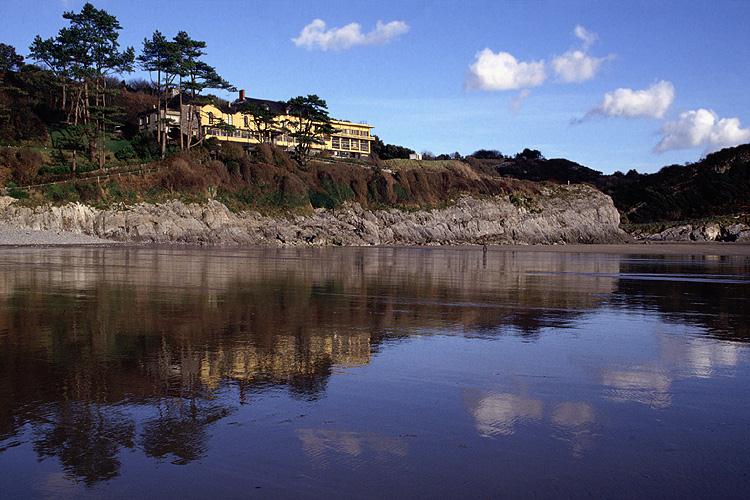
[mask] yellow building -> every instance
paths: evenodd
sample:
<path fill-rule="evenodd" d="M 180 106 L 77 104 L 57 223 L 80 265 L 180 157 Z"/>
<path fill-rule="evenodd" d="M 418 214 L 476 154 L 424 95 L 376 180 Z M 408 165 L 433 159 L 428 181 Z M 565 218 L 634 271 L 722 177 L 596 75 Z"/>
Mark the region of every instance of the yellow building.
<path fill-rule="evenodd" d="M 260 144 L 261 137 L 252 116 L 239 112 L 239 104 L 248 103 L 265 107 L 274 113 L 278 131 L 272 133 L 272 143 L 282 148 L 291 149 L 296 145 L 289 132 L 293 130 L 294 124 L 293 118 L 287 115 L 286 103 L 245 97 L 244 91 L 240 91 L 240 98 L 231 103 L 194 106 L 186 103 L 183 96 L 183 109 L 179 110 L 176 98 L 172 99 L 167 111 L 162 110 L 162 120 L 168 119 L 170 130 L 177 134 L 190 128 L 188 117 L 193 112 L 193 134 L 205 139 L 216 138 L 217 140 L 248 144 Z M 334 119 L 330 121 L 337 132 L 325 136 L 325 144 L 313 144 L 312 149 L 319 152 L 326 151 L 336 157 L 349 158 L 359 158 L 368 156 L 371 151 L 371 143 L 374 139 L 371 133 L 373 126 L 366 124 Z M 157 110 L 142 115 L 140 122 L 141 129 L 156 130 L 157 118 Z"/>

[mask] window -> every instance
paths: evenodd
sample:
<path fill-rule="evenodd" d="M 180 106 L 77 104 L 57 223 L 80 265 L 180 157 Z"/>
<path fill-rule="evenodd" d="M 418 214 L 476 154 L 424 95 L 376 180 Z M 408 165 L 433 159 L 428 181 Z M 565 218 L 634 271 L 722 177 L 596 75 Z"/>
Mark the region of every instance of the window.
<path fill-rule="evenodd" d="M 226 117 L 226 123 L 229 125 L 233 125 L 233 115 L 229 114 L 227 114 Z"/>
<path fill-rule="evenodd" d="M 350 139 L 348 138 L 341 138 L 341 149 L 349 149 L 350 147 Z"/>
<path fill-rule="evenodd" d="M 336 149 L 340 149 L 341 146 L 339 137 L 333 137 L 332 140 L 332 148 Z"/>
<path fill-rule="evenodd" d="M 249 121 L 248 116 L 244 115 L 246 116 L 243 117 L 244 127 L 249 127 Z"/>
<path fill-rule="evenodd" d="M 213 124 L 214 122 L 214 116 L 212 112 L 209 112 L 208 114 L 208 118 L 209 124 Z"/>

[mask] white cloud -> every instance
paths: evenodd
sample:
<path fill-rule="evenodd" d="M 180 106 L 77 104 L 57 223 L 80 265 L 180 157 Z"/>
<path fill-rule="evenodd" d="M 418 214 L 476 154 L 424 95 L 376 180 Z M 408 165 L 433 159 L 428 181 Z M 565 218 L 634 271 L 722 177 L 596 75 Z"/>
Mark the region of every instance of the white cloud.
<path fill-rule="evenodd" d="M 569 83 L 578 83 L 592 79 L 596 74 L 603 62 L 610 60 L 615 56 L 599 57 L 589 56 L 588 49 L 599 39 L 597 34 L 589 31 L 581 25 L 576 25 L 574 29 L 574 34 L 581 42 L 582 47 L 577 49 L 571 49 L 559 56 L 554 57 L 551 63 L 552 68 L 562 82 Z"/>
<path fill-rule="evenodd" d="M 494 53 L 491 49 L 486 48 L 476 54 L 474 63 L 470 67 L 470 74 L 467 84 L 470 88 L 495 91 L 523 89 L 539 86 L 547 79 L 544 60 L 527 62 L 519 61 L 511 54 L 507 52 Z"/>
<path fill-rule="evenodd" d="M 581 25 L 576 25 L 574 29 L 574 34 L 582 43 L 584 50 L 588 49 L 598 38 L 597 34 L 589 31 Z"/>
<path fill-rule="evenodd" d="M 708 153 L 726 147 L 735 146 L 743 143 L 750 142 L 750 128 L 742 128 L 738 118 L 721 118 L 712 110 L 701 108 L 697 110 L 692 110 L 681 113 L 676 120 L 665 123 L 661 129 L 661 139 L 655 148 L 655 152 L 660 153 L 670 150 L 698 147 L 705 147 Z"/>
<path fill-rule="evenodd" d="M 666 81 L 659 81 L 646 89 L 638 90 L 627 88 L 619 88 L 611 92 L 606 93 L 601 103 L 595 108 L 589 111 L 584 119 L 598 115 L 612 117 L 625 117 L 629 118 L 640 117 L 662 118 L 673 102 L 675 93 L 673 83 Z"/>
<path fill-rule="evenodd" d="M 498 91 L 526 89 L 542 85 L 547 79 L 548 70 L 554 72 L 561 82 L 570 83 L 582 82 L 593 78 L 604 62 L 613 58 L 613 56 L 595 57 L 588 54 L 588 48 L 598 39 L 598 35 L 577 24 L 574 29 L 574 34 L 581 42 L 582 48 L 573 48 L 556 57 L 548 64 L 544 60 L 532 61 L 518 61 L 512 54 L 502 51 L 495 53 L 488 47 L 476 54 L 475 61 L 470 67 L 470 73 L 466 87 L 484 90 Z M 511 102 L 511 108 L 516 110 L 527 95 L 523 95 Z"/>
<path fill-rule="evenodd" d="M 591 56 L 585 52 L 580 50 L 569 50 L 563 54 L 554 58 L 551 63 L 553 70 L 557 74 L 561 81 L 568 83 L 577 83 L 592 79 L 599 69 L 603 62 L 610 60 L 612 56 L 599 58 Z"/>
<path fill-rule="evenodd" d="M 404 21 L 393 21 L 386 23 L 378 21 L 374 30 L 364 34 L 360 23 L 351 23 L 339 28 L 333 28 L 327 29 L 326 23 L 320 19 L 315 19 L 303 28 L 298 37 L 292 39 L 295 45 L 310 50 L 317 49 L 325 51 L 332 50 L 345 50 L 358 45 L 365 45 L 384 44 L 408 32 L 409 27 Z"/>

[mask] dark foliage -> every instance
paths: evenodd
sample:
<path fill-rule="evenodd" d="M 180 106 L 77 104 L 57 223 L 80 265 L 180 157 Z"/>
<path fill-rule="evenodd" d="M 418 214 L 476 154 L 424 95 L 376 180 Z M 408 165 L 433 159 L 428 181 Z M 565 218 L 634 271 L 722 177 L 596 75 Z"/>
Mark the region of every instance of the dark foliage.
<path fill-rule="evenodd" d="M 750 143 L 732 148 L 727 148 L 709 155 L 704 159 L 693 164 L 668 166 L 653 174 L 642 174 L 632 171 L 625 175 L 602 176 L 596 183 L 599 188 L 612 196 L 616 205 L 622 212 L 626 221 L 634 223 L 683 220 L 738 213 L 750 211 Z"/>
<path fill-rule="evenodd" d="M 469 156 L 478 159 L 493 159 L 500 160 L 506 158 L 499 150 L 495 150 L 479 149 Z"/>
<path fill-rule="evenodd" d="M 385 144 L 376 134 L 372 146 L 372 153 L 382 160 L 397 159 L 408 159 L 410 154 L 412 154 L 416 151 L 405 147 L 391 144 Z"/>
<path fill-rule="evenodd" d="M 526 147 L 523 151 L 516 154 L 515 159 L 528 160 L 542 160 L 545 158 L 539 150 L 533 150 Z"/>
<path fill-rule="evenodd" d="M 526 149 L 512 159 L 494 160 L 481 160 L 469 157 L 469 163 L 477 170 L 486 171 L 490 166 L 501 175 L 518 179 L 562 183 L 589 183 L 610 195 L 623 216 L 623 221 L 635 223 L 684 220 L 745 212 L 750 211 L 750 198 L 747 194 L 750 190 L 750 143 L 710 154 L 705 159 L 692 164 L 667 166 L 652 174 L 641 174 L 631 169 L 625 174 L 618 172 L 608 175 L 565 159 L 546 159 L 537 151 Z"/>

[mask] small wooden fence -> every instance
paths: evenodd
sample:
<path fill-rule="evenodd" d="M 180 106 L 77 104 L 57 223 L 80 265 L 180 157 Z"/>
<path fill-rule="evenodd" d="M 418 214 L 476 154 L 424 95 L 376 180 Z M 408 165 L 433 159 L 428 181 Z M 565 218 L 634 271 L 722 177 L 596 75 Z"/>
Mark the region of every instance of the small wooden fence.
<path fill-rule="evenodd" d="M 131 175 L 139 175 L 143 176 L 149 173 L 154 173 L 165 167 L 162 165 L 142 164 L 106 169 L 101 169 L 90 171 L 75 175 L 48 181 L 48 182 L 18 186 L 13 189 L 23 190 L 44 188 L 55 185 L 59 185 L 89 180 L 99 182 L 104 179 L 118 178 Z M 6 195 L 10 188 L 6 187 L 1 192 Z"/>

